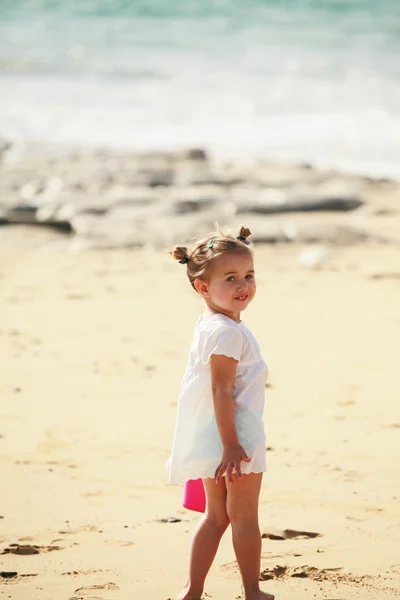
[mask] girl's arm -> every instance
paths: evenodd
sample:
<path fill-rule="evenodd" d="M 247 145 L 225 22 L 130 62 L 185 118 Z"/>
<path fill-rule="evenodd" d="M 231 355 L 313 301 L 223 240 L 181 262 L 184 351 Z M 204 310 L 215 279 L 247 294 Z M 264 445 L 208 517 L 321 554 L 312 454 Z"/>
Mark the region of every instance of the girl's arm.
<path fill-rule="evenodd" d="M 223 447 L 223 454 L 221 462 L 218 466 L 215 473 L 216 484 L 217 484 L 226 473 L 228 481 L 233 484 L 233 479 L 232 474 L 234 469 L 240 479 L 242 477 L 240 464 L 242 460 L 249 462 L 250 460 L 243 448 L 239 443 L 234 417 L 234 403 L 232 394 L 236 372 L 237 362 L 235 359 L 222 355 L 212 355 L 210 363 L 211 369 L 211 381 L 215 416 Z"/>

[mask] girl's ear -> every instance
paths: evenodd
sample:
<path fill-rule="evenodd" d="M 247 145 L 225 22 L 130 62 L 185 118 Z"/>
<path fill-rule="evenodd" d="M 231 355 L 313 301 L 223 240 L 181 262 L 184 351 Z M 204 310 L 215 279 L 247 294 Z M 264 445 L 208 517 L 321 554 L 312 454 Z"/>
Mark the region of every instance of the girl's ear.
<path fill-rule="evenodd" d="M 195 289 L 201 296 L 205 297 L 209 297 L 209 293 L 208 286 L 206 282 L 200 279 L 195 279 L 193 284 L 195 288 Z"/>

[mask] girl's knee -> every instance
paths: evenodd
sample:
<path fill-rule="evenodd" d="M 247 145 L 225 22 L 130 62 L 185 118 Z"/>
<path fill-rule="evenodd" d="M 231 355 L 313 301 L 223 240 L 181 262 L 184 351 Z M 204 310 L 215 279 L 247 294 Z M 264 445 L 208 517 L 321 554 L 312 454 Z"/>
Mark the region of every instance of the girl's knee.
<path fill-rule="evenodd" d="M 214 526 L 223 532 L 226 530 L 230 523 L 230 520 L 227 512 L 223 511 L 207 510 L 206 515 L 207 520 L 213 523 Z"/>
<path fill-rule="evenodd" d="M 227 499 L 227 514 L 229 519 L 232 524 L 236 522 L 241 522 L 245 521 L 247 522 L 258 521 L 258 503 L 251 498 L 239 497 L 233 497 Z"/>
<path fill-rule="evenodd" d="M 249 507 L 243 507 L 229 506 L 227 512 L 229 520 L 232 525 L 232 527 L 237 524 L 245 523 L 249 525 L 254 523 L 258 523 L 258 513 L 257 509 L 253 510 Z"/>

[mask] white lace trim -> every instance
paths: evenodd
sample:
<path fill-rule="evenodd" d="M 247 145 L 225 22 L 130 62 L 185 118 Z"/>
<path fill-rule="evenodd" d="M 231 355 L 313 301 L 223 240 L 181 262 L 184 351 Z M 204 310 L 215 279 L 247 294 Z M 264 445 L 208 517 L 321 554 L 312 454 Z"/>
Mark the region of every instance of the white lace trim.
<path fill-rule="evenodd" d="M 189 480 L 212 478 L 214 478 L 215 474 L 215 468 L 193 469 L 193 467 L 188 467 L 185 469 L 179 468 L 179 474 L 172 476 L 170 473 L 169 485 L 175 485 L 184 483 Z M 256 462 L 255 464 L 251 465 L 251 469 L 242 468 L 242 473 L 245 474 L 265 472 L 267 471 L 266 465 L 261 465 Z M 166 468 L 168 468 L 168 464 Z"/>

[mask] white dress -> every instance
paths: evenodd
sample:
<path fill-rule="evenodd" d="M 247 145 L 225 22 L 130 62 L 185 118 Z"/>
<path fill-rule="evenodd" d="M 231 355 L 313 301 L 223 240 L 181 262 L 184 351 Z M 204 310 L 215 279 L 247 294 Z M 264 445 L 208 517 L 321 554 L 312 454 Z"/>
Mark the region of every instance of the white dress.
<path fill-rule="evenodd" d="M 265 386 L 268 370 L 262 358 L 259 346 L 254 336 L 242 322 L 236 322 L 222 314 L 215 314 L 211 316 L 201 316 L 197 322 L 190 351 L 188 365 L 181 383 L 172 453 L 166 467 L 169 473 L 169 484 L 183 483 L 190 479 L 205 478 L 213 478 L 222 457 L 223 449 L 215 418 L 211 385 L 210 358 L 212 354 L 223 355 L 233 358 L 238 361 L 232 397 L 235 404 L 235 422 L 239 440 L 252 462 L 241 462 L 242 472 L 246 474 L 266 471 L 266 450 L 265 433 L 262 418 L 264 406 Z"/>

